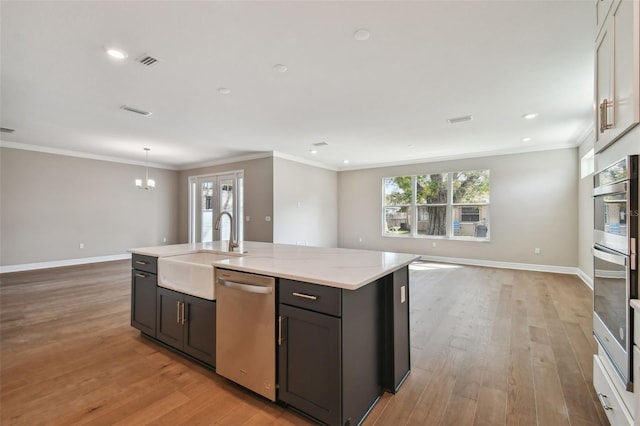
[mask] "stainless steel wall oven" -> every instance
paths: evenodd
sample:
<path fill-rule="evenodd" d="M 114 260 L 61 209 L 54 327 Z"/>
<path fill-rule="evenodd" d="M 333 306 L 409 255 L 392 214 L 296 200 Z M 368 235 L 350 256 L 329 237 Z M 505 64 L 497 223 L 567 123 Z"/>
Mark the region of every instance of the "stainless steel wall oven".
<path fill-rule="evenodd" d="M 637 263 L 638 239 L 638 156 L 633 154 L 601 170 L 594 175 L 594 245 L 593 249 L 594 263 L 594 335 L 612 363 L 623 383 L 629 391 L 633 389 L 632 357 L 633 312 L 629 304 L 630 299 L 638 297 L 638 282 Z"/>

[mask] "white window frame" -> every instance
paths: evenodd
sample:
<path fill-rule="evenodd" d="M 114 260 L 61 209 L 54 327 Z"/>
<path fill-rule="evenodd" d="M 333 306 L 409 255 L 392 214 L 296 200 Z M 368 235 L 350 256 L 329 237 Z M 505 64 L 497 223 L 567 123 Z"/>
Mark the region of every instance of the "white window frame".
<path fill-rule="evenodd" d="M 189 208 L 189 243 L 201 242 L 200 239 L 201 228 L 199 210 L 195 204 L 201 199 L 200 188 L 200 183 L 208 181 L 212 181 L 217 195 L 219 192 L 220 186 L 220 181 L 233 179 L 233 203 L 232 214 L 235 220 L 235 234 L 238 241 L 242 241 L 244 238 L 243 232 L 244 228 L 243 213 L 243 198 L 244 170 L 231 171 L 191 176 L 188 177 Z M 219 198 L 219 194 L 212 201 L 212 210 L 218 213 L 222 212 Z M 214 238 L 220 238 L 219 232 L 214 231 Z"/>
<path fill-rule="evenodd" d="M 397 238 L 440 239 L 462 241 L 489 242 L 491 233 L 490 220 L 490 203 L 454 203 L 453 200 L 454 173 L 463 173 L 466 171 L 456 171 L 454 172 L 430 172 L 418 174 L 391 176 L 382 177 L 381 228 L 382 237 Z M 470 206 L 487 207 L 487 215 L 485 224 L 487 227 L 487 233 L 486 237 L 465 236 L 458 236 L 454 235 L 453 222 L 453 217 L 454 209 L 461 206 Z M 429 204 L 417 204 L 417 176 L 427 175 L 438 174 L 447 175 L 447 203 Z M 425 206 L 446 206 L 446 228 L 445 235 L 430 235 L 418 234 L 418 208 Z M 411 199 L 411 204 L 394 206 L 386 205 L 385 192 L 385 180 L 394 178 L 396 177 L 411 177 L 412 192 Z M 408 207 L 410 212 L 411 220 L 410 226 L 411 228 L 411 233 L 394 235 L 386 232 L 385 225 L 386 220 L 385 213 L 387 207 Z M 490 169 L 466 170 L 468 171 L 485 170 L 489 172 L 489 176 L 491 176 Z"/>

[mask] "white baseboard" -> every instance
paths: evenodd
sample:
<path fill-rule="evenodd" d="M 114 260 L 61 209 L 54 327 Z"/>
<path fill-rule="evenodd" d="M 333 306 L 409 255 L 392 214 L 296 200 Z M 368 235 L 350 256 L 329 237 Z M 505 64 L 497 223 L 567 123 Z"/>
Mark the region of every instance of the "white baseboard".
<path fill-rule="evenodd" d="M 127 253 L 123 254 L 94 257 L 71 259 L 55 261 L 24 264 L 16 265 L 0 266 L 0 273 L 4 273 L 25 271 L 60 267 L 102 262 L 131 259 L 131 253 Z"/>
<path fill-rule="evenodd" d="M 577 267 L 578 272 L 577 274 L 579 278 L 581 278 L 584 283 L 592 290 L 593 290 L 593 279 L 582 270 L 578 268 Z"/>
<path fill-rule="evenodd" d="M 521 270 L 556 273 L 576 275 L 588 286 L 592 289 L 593 285 L 590 277 L 577 267 L 569 267 L 549 265 L 532 264 L 509 262 L 494 261 L 486 260 L 459 258 L 436 256 L 422 255 L 420 259 L 428 261 L 447 263 L 452 263 L 465 265 L 491 267 L 498 268 Z"/>

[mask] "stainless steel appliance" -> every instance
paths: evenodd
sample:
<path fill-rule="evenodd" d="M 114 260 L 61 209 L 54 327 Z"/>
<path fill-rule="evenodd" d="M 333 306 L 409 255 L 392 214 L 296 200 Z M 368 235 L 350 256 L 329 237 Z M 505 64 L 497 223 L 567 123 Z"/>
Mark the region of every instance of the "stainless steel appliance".
<path fill-rule="evenodd" d="M 273 401 L 276 399 L 275 302 L 275 278 L 215 268 L 216 280 L 215 287 L 217 303 L 216 312 L 216 372 L 225 377 Z"/>
<path fill-rule="evenodd" d="M 606 353 L 628 391 L 633 389 L 632 356 L 633 312 L 629 305 L 630 298 L 638 298 L 637 252 L 638 245 L 638 155 L 625 158 L 599 171 L 594 177 L 594 240 L 595 244 L 593 248 L 594 265 L 594 334 L 597 340 Z"/>

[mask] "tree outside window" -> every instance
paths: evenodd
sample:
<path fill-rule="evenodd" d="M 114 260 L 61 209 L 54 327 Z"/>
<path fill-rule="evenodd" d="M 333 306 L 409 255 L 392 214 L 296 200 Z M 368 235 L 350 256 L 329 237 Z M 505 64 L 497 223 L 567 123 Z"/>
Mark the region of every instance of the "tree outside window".
<path fill-rule="evenodd" d="M 392 236 L 453 238 L 489 240 L 489 223 L 488 219 L 490 179 L 489 170 L 469 171 L 390 177 L 383 178 L 383 235 Z"/>

